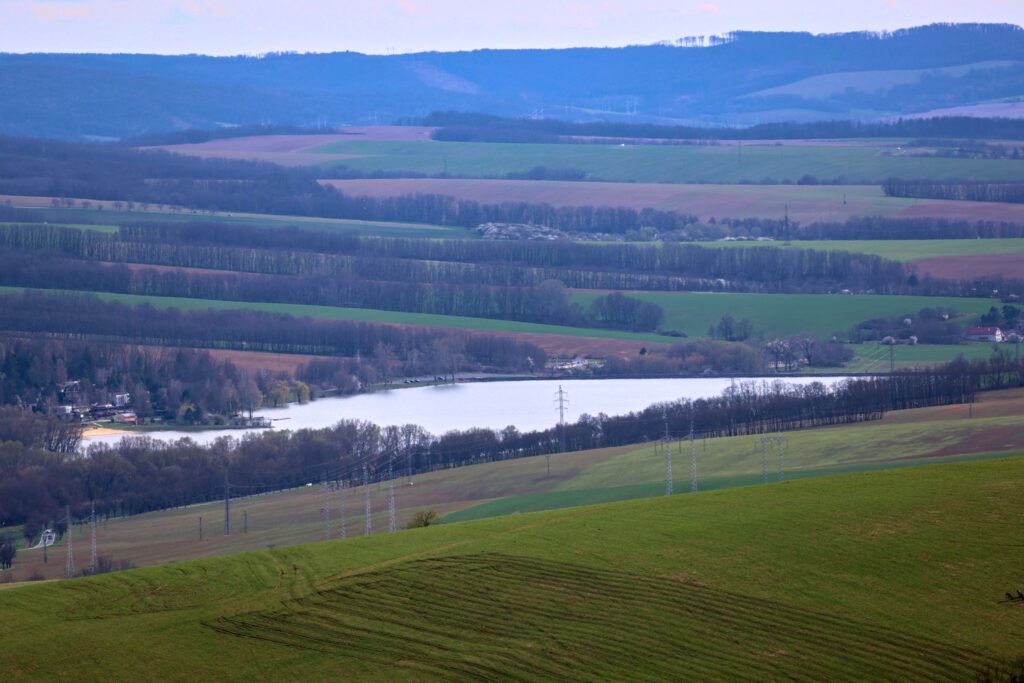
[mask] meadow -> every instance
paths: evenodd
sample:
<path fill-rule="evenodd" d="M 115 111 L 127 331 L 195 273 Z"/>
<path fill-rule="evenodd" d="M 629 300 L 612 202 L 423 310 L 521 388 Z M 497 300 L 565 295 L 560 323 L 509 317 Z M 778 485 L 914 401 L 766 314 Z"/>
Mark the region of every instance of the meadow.
<path fill-rule="evenodd" d="M 706 336 L 710 327 L 718 323 L 725 313 L 737 319 L 750 319 L 756 333 L 763 333 L 767 336 L 783 336 L 806 332 L 821 336 L 830 336 L 834 333 L 847 331 L 858 323 L 877 317 L 913 314 L 926 307 L 948 307 L 961 314 L 976 315 L 985 312 L 999 301 L 976 298 L 900 296 L 892 295 L 764 294 L 744 293 L 630 292 L 629 296 L 659 304 L 665 311 L 664 328 L 679 330 L 691 336 Z M 580 303 L 586 305 L 599 295 L 592 292 L 579 292 L 575 296 Z"/>
<path fill-rule="evenodd" d="M 1000 346 L 982 342 L 974 342 L 966 344 L 948 345 L 925 344 L 913 345 L 899 345 L 892 347 L 892 360 L 896 369 L 904 369 L 927 365 L 949 362 L 961 356 L 968 360 L 984 360 L 992 357 L 995 348 L 1014 355 L 1020 352 L 1014 345 L 1006 344 Z M 849 372 L 869 374 L 888 371 L 890 366 L 890 347 L 873 343 L 850 345 L 856 356 L 842 369 Z"/>
<path fill-rule="evenodd" d="M 732 145 L 644 145 L 638 146 L 583 144 L 474 143 L 421 141 L 332 142 L 306 151 L 328 155 L 347 154 L 341 161 L 325 159 L 325 166 L 339 165 L 362 171 L 409 171 L 428 174 L 446 174 L 474 177 L 499 177 L 543 166 L 554 169 L 577 168 L 597 180 L 648 183 L 734 183 L 767 179 L 796 181 L 808 175 L 823 179 L 843 178 L 851 184 L 880 184 L 885 178 L 1015 180 L 1020 177 L 1019 165 L 1014 160 L 954 159 L 886 155 L 884 146 L 870 144 L 842 146 Z"/>
<path fill-rule="evenodd" d="M 1023 505 L 1017 492 L 1024 483 L 1024 459 L 1010 458 L 842 476 L 529 514 L 173 564 L 98 577 L 0 589 L 0 636 L 7 680 L 214 679 L 236 680 L 344 677 L 348 680 L 478 680 L 482 678 L 604 680 L 767 680 L 970 680 L 999 669 L 1023 652 L 1022 605 L 1003 601 L 1003 592 L 1020 587 L 1024 548 L 1013 542 Z"/>

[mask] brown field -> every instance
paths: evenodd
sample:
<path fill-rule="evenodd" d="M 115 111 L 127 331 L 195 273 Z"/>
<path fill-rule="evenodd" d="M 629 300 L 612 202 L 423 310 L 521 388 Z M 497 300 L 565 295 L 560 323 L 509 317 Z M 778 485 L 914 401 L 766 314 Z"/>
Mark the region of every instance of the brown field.
<path fill-rule="evenodd" d="M 905 218 L 943 218 L 949 220 L 963 220 L 968 222 L 987 221 L 1019 223 L 1024 223 L 1024 204 L 1015 204 L 991 202 L 954 201 L 948 200 L 903 200 L 917 203 L 899 212 L 898 217 Z"/>
<path fill-rule="evenodd" d="M 990 254 L 986 255 L 973 255 L 940 257 L 913 261 L 919 272 L 939 278 L 954 279 L 970 279 L 976 277 L 1005 277 L 1018 279 L 1024 277 L 1024 254 Z"/>
<path fill-rule="evenodd" d="M 294 373 L 298 367 L 314 360 L 321 360 L 325 357 L 299 354 L 288 354 L 265 352 L 216 349 L 205 349 L 209 354 L 219 361 L 229 361 L 236 365 L 253 371 L 266 370 L 273 372 L 281 372 Z"/>
<path fill-rule="evenodd" d="M 336 142 L 365 141 L 412 141 L 429 140 L 434 128 L 407 126 L 371 126 L 345 128 L 337 132 L 314 135 L 281 135 L 259 136 L 214 140 L 204 143 L 149 147 L 143 149 L 158 149 L 180 154 L 202 157 L 264 161 L 291 166 L 318 165 L 327 162 L 352 158 L 352 155 L 310 153 L 305 150 Z"/>
<path fill-rule="evenodd" d="M 447 195 L 483 203 L 518 202 L 549 204 L 555 206 L 623 206 L 638 209 L 647 208 L 693 214 L 704 220 L 712 218 L 781 217 L 788 208 L 790 218 L 805 223 L 817 221 L 845 221 L 856 216 L 873 215 L 914 218 L 923 217 L 1024 223 L 1024 205 L 995 203 L 922 200 L 885 197 L 881 189 L 874 186 L 787 186 L 675 184 L 422 178 L 418 179 L 370 179 L 321 181 L 349 194 L 384 197 L 418 193 Z"/>
<path fill-rule="evenodd" d="M 884 419 L 885 423 L 900 424 L 962 419 L 972 414 L 975 419 L 1010 417 L 1024 415 L 1024 389 L 1013 389 L 996 392 L 979 394 L 976 402 L 971 409 L 964 405 L 948 405 L 919 410 L 898 411 L 887 414 Z"/>

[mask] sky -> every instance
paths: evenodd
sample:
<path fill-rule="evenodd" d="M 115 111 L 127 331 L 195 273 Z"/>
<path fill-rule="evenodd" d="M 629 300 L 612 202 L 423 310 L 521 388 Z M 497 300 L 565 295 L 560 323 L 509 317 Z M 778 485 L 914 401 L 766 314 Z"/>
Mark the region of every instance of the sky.
<path fill-rule="evenodd" d="M 0 52 L 137 52 L 171 54 L 198 53 L 218 55 L 257 54 L 279 51 L 313 52 L 354 51 L 375 54 L 491 48 L 549 48 L 646 44 L 692 36 L 721 34 L 734 30 L 792 30 L 820 33 L 859 30 L 887 30 L 937 22 L 997 22 L 1024 25 L 1024 0 L 380 0 L 0 0 Z"/>

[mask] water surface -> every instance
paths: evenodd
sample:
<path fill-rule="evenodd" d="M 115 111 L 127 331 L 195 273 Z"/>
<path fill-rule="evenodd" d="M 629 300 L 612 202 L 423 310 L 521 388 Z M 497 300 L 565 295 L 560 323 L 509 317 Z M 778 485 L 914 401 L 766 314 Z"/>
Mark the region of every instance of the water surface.
<path fill-rule="evenodd" d="M 396 389 L 344 397 L 322 399 L 303 405 L 294 404 L 283 408 L 266 408 L 254 413 L 272 419 L 276 429 L 324 428 L 344 419 L 362 419 L 382 425 L 414 423 L 435 434 L 455 429 L 482 427 L 498 429 L 513 425 L 521 431 L 549 428 L 558 423 L 556 393 L 561 385 L 567 399 L 565 419 L 574 423 L 582 414 L 614 416 L 640 410 L 655 403 L 686 398 L 705 398 L 719 395 L 734 382 L 767 381 L 738 378 L 683 378 L 675 379 L 538 380 L 484 382 Z M 200 443 L 208 443 L 223 435 L 240 437 L 251 429 L 187 432 L 166 430 L 146 433 L 154 438 L 173 440 L 186 436 Z M 840 377 L 786 378 L 790 384 L 807 384 L 818 381 L 830 386 L 845 378 Z M 86 443 L 117 443 L 119 435 L 90 437 Z"/>

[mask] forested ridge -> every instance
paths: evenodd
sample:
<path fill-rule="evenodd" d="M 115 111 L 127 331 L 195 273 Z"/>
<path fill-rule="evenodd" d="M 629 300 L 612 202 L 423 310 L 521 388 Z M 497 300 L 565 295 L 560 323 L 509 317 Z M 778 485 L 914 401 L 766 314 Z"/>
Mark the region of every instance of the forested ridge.
<path fill-rule="evenodd" d="M 62 507 L 70 504 L 74 515 L 94 503 L 99 514 L 129 514 L 221 498 L 226 475 L 237 495 L 331 480 L 359 481 L 365 464 L 373 481 L 386 477 L 390 462 L 397 471 L 421 472 L 488 461 L 560 452 L 559 428 L 523 433 L 512 427 L 502 430 L 472 429 L 435 436 L 414 425 L 382 427 L 365 422 L 343 421 L 329 429 L 263 433 L 247 437 L 231 447 L 223 441 L 204 447 L 189 441 L 167 444 L 144 438 L 127 438 L 117 447 L 91 446 L 86 457 L 48 451 L 40 439 L 47 418 L 8 410 L 12 418 L 0 444 L 0 524 L 28 523 L 30 533 L 60 514 Z M 1003 355 L 987 362 L 955 362 L 946 366 L 883 377 L 850 380 L 831 391 L 822 385 L 742 384 L 720 397 L 660 404 L 624 416 L 585 416 L 565 427 L 566 450 L 640 443 L 671 434 L 687 434 L 692 426 L 698 438 L 772 432 L 878 419 L 887 411 L 968 402 L 977 391 L 1024 385 L 1024 365 Z"/>

